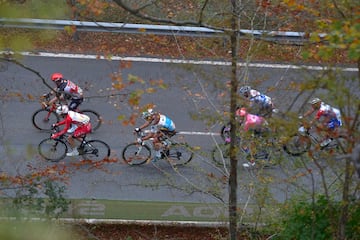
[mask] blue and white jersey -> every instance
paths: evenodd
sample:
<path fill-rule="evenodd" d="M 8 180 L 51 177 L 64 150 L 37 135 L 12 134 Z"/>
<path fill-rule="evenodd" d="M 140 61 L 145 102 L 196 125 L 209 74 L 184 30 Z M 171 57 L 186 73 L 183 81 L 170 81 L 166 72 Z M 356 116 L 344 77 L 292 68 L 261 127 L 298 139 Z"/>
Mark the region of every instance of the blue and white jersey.
<path fill-rule="evenodd" d="M 259 104 L 263 106 L 268 106 L 272 105 L 272 101 L 271 98 L 263 94 L 259 94 L 255 96 L 252 96 L 248 99 L 252 102 L 256 104 Z"/>
<path fill-rule="evenodd" d="M 174 122 L 168 117 L 164 115 L 160 114 L 160 117 L 159 122 L 155 125 L 151 127 L 151 132 L 155 132 L 154 133 L 160 130 L 175 131 L 176 128 Z"/>
<path fill-rule="evenodd" d="M 169 131 L 175 131 L 175 127 L 176 129 L 174 122 L 168 117 L 164 115 L 160 114 L 160 119 L 157 125 L 156 125 L 158 129 L 165 129 Z"/>

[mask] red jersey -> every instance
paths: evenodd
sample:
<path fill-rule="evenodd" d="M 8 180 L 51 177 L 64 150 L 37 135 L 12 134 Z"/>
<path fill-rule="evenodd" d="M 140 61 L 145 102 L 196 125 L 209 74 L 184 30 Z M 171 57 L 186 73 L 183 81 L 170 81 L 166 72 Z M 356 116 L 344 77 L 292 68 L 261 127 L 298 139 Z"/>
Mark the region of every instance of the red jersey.
<path fill-rule="evenodd" d="M 61 125 L 65 125 L 65 127 L 60 131 L 55 134 L 54 135 L 53 137 L 55 138 L 64 134 L 70 129 L 71 125 L 74 124 L 80 127 L 89 125 L 90 119 L 87 115 L 72 111 L 68 111 L 68 113 L 65 118 L 65 119 L 61 121 L 56 124 L 57 126 Z"/>

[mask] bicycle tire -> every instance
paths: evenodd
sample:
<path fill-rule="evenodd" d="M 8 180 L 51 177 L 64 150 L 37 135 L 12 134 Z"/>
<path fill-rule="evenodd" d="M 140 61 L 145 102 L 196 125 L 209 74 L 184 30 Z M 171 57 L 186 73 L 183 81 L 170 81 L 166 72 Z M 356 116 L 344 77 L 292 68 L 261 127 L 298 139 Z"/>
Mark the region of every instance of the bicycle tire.
<path fill-rule="evenodd" d="M 146 163 L 151 157 L 151 150 L 147 145 L 143 145 L 136 143 L 131 143 L 126 146 L 125 147 L 122 152 L 122 157 L 125 163 L 129 165 L 140 165 Z"/>
<path fill-rule="evenodd" d="M 229 168 L 230 164 L 230 157 L 229 153 L 230 148 L 230 144 L 217 144 L 212 151 L 212 159 L 214 162 L 216 166 Z"/>
<path fill-rule="evenodd" d="M 173 166 L 178 166 L 185 165 L 191 161 L 193 157 L 194 154 L 190 147 L 187 144 L 183 143 L 172 143 L 167 151 L 165 151 L 165 159 Z"/>
<path fill-rule="evenodd" d="M 86 109 L 84 110 L 80 110 L 79 113 L 82 113 L 90 117 L 90 122 L 92 127 L 92 131 L 96 131 L 102 124 L 102 117 L 96 112 L 92 110 Z"/>
<path fill-rule="evenodd" d="M 54 162 L 56 162 L 64 158 L 65 158 L 68 148 L 65 142 L 59 139 L 56 139 L 48 138 L 41 141 L 38 146 L 38 151 L 41 156 L 45 159 Z"/>
<path fill-rule="evenodd" d="M 90 160 L 96 162 L 101 161 L 110 157 L 111 150 L 108 144 L 100 140 L 90 140 L 86 142 L 86 143 L 83 147 L 78 149 L 79 153 L 79 155 L 81 155 L 84 160 Z"/>
<path fill-rule="evenodd" d="M 348 142 L 347 138 L 344 136 L 338 136 L 338 137 L 334 139 L 327 145 L 321 148 L 321 150 L 326 150 L 328 151 L 335 150 L 335 153 L 341 154 L 345 154 L 346 150 L 348 146 L 347 147 Z M 344 151 L 345 149 L 345 153 Z"/>
<path fill-rule="evenodd" d="M 230 144 L 217 144 L 212 151 L 212 159 L 216 166 L 221 167 L 225 167 L 230 170 Z M 264 148 L 261 149 L 256 151 L 255 155 L 254 153 L 254 158 L 258 167 L 259 166 L 262 168 L 266 168 L 274 166 L 276 164 L 271 158 L 272 153 L 267 150 L 264 150 Z M 246 151 L 242 149 L 238 149 L 237 158 L 240 160 L 245 160 L 249 161 L 250 159 L 250 153 L 244 152 Z"/>
<path fill-rule="evenodd" d="M 45 131 L 51 131 L 52 127 L 52 123 L 53 124 L 59 121 L 60 118 L 59 117 L 55 112 L 47 110 L 48 109 L 40 109 L 36 111 L 35 111 L 33 115 L 32 116 L 32 122 L 34 127 L 40 130 Z"/>
<path fill-rule="evenodd" d="M 309 137 L 305 136 L 301 136 L 296 134 L 297 135 L 292 136 L 283 146 L 284 151 L 289 154 L 293 156 L 299 156 L 303 154 L 309 150 L 311 145 L 311 140 Z M 299 140 L 302 139 L 302 141 Z"/>

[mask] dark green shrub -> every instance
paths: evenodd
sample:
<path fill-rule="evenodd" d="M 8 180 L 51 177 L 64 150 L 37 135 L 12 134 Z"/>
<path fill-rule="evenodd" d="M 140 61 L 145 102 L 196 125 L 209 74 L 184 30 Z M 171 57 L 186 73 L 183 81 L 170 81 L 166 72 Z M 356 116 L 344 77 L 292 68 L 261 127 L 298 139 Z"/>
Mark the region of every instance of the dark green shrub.
<path fill-rule="evenodd" d="M 282 214 L 281 232 L 278 234 L 277 239 L 294 239 L 298 240 L 305 239 L 311 239 L 322 240 L 335 239 L 338 231 L 341 208 L 341 202 L 330 201 L 321 195 L 315 202 L 315 203 L 303 201 L 294 202 L 286 204 Z M 345 231 L 346 239 L 359 239 L 360 235 L 360 204 L 358 200 L 357 202 L 351 202 L 349 206 L 349 211 L 348 220 L 345 224 L 346 233 Z"/>

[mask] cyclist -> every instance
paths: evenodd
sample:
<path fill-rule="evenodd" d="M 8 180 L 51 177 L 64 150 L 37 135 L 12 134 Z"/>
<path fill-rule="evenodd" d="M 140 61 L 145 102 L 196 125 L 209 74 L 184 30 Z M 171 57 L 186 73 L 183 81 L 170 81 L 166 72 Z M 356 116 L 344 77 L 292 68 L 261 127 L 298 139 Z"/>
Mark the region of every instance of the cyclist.
<path fill-rule="evenodd" d="M 176 128 L 174 123 L 169 117 L 158 112 L 154 112 L 153 109 L 149 109 L 142 113 L 142 117 L 146 122 L 141 126 L 135 129 L 136 133 L 137 132 L 151 125 L 150 133 L 138 140 L 140 144 L 143 140 L 147 140 L 153 137 L 153 144 L 155 152 L 155 158 L 151 161 L 155 162 L 161 158 L 161 149 L 165 147 L 165 142 L 168 146 L 169 143 L 164 140 L 171 137 L 176 134 Z"/>
<path fill-rule="evenodd" d="M 264 133 L 266 129 L 264 128 L 267 124 L 265 118 L 260 116 L 248 113 L 246 109 L 244 108 L 240 108 L 235 112 L 238 117 L 244 132 L 251 132 L 253 137 L 254 136 L 258 136 Z M 253 158 L 253 153 L 255 149 L 255 141 L 250 141 L 250 156 L 251 158 L 249 162 L 242 165 L 245 167 L 251 167 L 255 165 L 254 156 Z"/>
<path fill-rule="evenodd" d="M 77 85 L 71 81 L 66 79 L 64 79 L 63 75 L 60 73 L 53 73 L 51 76 L 51 80 L 55 83 L 57 87 L 53 90 L 56 92 L 60 92 L 60 95 L 58 99 L 57 95 L 49 101 L 48 104 L 51 105 L 56 102 L 59 98 L 61 100 L 66 99 L 71 99 L 71 100 L 68 106 L 70 110 L 75 111 L 78 107 L 83 101 L 83 90 Z M 51 95 L 53 92 L 52 90 Z"/>
<path fill-rule="evenodd" d="M 274 106 L 271 98 L 268 96 L 254 89 L 253 89 L 249 86 L 242 86 L 239 90 L 240 95 L 249 101 L 249 110 L 253 113 L 260 116 L 267 117 L 271 117 Z"/>
<path fill-rule="evenodd" d="M 57 107 L 56 112 L 59 115 L 63 116 L 65 119 L 52 125 L 54 127 L 62 125 L 65 125 L 62 130 L 54 134 L 52 134 L 51 138 L 54 139 L 66 133 L 69 133 L 68 140 L 72 150 L 65 155 L 70 156 L 76 156 L 80 154 L 75 146 L 74 139 L 76 139 L 91 132 L 91 126 L 90 119 L 87 115 L 76 112 L 69 110 L 68 106 L 62 105 Z"/>
<path fill-rule="evenodd" d="M 327 146 L 332 140 L 332 137 L 335 137 L 337 133 L 337 129 L 342 125 L 341 115 L 340 110 L 329 105 L 324 103 L 321 99 L 317 98 L 312 99 L 308 102 L 311 104 L 311 109 L 302 116 L 300 118 L 306 117 L 310 115 L 316 111 L 316 114 L 313 120 L 309 123 L 311 127 L 314 123 L 318 122 L 317 127 L 319 130 L 325 133 L 324 139 L 320 142 L 320 146 L 323 147 Z"/>

